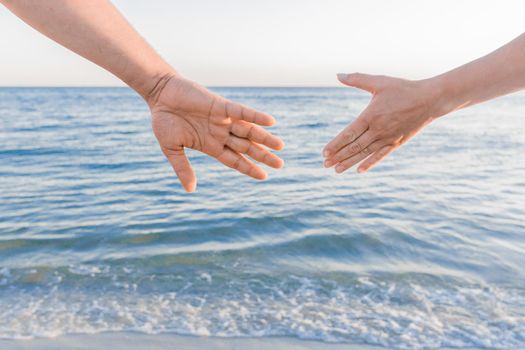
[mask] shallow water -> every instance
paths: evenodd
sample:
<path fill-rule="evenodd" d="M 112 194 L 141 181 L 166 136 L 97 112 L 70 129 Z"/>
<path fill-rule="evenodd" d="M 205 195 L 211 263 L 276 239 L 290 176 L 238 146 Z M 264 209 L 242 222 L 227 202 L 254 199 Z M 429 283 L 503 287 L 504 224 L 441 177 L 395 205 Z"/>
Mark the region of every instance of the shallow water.
<path fill-rule="evenodd" d="M 94 333 L 110 331 L 169 332 L 194 335 L 237 336 L 288 336 L 332 342 L 373 344 L 401 348 L 472 347 L 509 349 L 525 347 L 525 94 L 512 95 L 439 120 L 369 173 L 336 175 L 322 167 L 321 147 L 365 107 L 369 97 L 349 89 L 329 88 L 216 88 L 217 93 L 274 114 L 279 124 L 272 129 L 288 143 L 282 154 L 287 166 L 281 171 L 270 170 L 270 180 L 256 183 L 197 153 L 189 153 L 199 179 L 198 192 L 185 195 L 152 136 L 147 108 L 131 90 L 120 88 L 4 88 L 0 90 L 0 338 L 46 337 L 72 333 Z"/>

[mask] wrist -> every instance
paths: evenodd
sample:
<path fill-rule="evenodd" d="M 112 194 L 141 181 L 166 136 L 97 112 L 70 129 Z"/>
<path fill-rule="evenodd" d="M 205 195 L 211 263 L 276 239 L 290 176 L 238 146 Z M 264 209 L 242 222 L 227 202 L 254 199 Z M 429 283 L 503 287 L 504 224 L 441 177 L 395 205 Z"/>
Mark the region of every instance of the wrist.
<path fill-rule="evenodd" d="M 169 66 L 167 66 L 160 69 L 156 69 L 151 72 L 145 72 L 137 76 L 141 76 L 143 77 L 133 79 L 126 83 L 141 96 L 150 107 L 154 105 L 163 89 L 172 78 L 179 76 L 179 75 L 174 69 Z"/>
<path fill-rule="evenodd" d="M 455 96 L 454 87 L 447 78 L 445 75 L 440 75 L 422 81 L 424 89 L 429 97 L 428 112 L 431 119 L 436 119 L 458 109 Z"/>
<path fill-rule="evenodd" d="M 150 78 L 144 90 L 144 94 L 140 94 L 144 99 L 151 109 L 157 102 L 162 92 L 170 80 L 179 78 L 180 76 L 173 70 L 169 70 L 156 74 Z"/>

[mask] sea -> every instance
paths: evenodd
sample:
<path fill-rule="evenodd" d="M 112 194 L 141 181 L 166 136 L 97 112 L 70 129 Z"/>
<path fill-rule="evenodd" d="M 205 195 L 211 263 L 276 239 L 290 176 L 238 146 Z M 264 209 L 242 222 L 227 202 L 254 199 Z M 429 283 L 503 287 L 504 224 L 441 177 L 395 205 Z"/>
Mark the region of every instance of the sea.
<path fill-rule="evenodd" d="M 333 343 L 374 345 L 399 349 L 465 348 L 525 349 L 525 94 L 514 94 L 440 118 L 366 174 L 358 175 L 354 169 L 339 175 L 323 167 L 322 147 L 356 117 L 369 101 L 369 95 L 349 88 L 210 88 L 215 92 L 274 115 L 278 123 L 270 130 L 284 140 L 287 147 L 278 154 L 287 162 L 283 170 L 268 169 L 270 179 L 260 182 L 241 175 L 196 151 L 188 152 L 198 178 L 197 193 L 185 194 L 152 134 L 148 108 L 141 98 L 128 88 L 0 88 L 0 339 L 19 339 L 108 332 L 170 333 L 184 335 L 224 337 L 288 337 Z"/>

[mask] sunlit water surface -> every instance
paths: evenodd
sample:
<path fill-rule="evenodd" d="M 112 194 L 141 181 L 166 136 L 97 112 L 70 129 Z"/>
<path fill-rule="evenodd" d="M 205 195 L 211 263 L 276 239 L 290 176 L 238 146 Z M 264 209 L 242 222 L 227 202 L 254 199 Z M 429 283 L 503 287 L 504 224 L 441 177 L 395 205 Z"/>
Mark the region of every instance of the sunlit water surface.
<path fill-rule="evenodd" d="M 46 337 L 69 333 L 95 333 L 108 331 L 169 332 L 227 337 L 242 336 L 287 336 L 331 342 L 376 344 L 394 348 L 471 347 L 508 349 L 525 347 L 525 95 L 514 95 L 440 119 L 368 174 L 358 176 L 353 170 L 341 176 L 322 168 L 321 148 L 367 104 L 368 96 L 348 89 L 214 88 L 225 96 L 274 114 L 279 122 L 272 130 L 283 138 L 288 146 L 281 153 L 287 164 L 282 171 L 270 171 L 270 180 L 256 183 L 193 151 L 190 155 L 199 179 L 198 192 L 185 195 L 152 136 L 147 108 L 137 95 L 125 88 L 55 89 L 38 88 L 0 89 L 0 338 Z"/>

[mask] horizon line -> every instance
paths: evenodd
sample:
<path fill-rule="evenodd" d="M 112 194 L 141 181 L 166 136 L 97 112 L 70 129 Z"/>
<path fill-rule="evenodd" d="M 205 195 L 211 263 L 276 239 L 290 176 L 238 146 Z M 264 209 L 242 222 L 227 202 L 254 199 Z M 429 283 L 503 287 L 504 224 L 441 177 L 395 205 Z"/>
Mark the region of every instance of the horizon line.
<path fill-rule="evenodd" d="M 202 85 L 208 88 L 345 88 L 345 86 L 329 85 Z M 132 89 L 131 87 L 123 85 L 0 85 L 0 88 L 123 88 Z"/>

